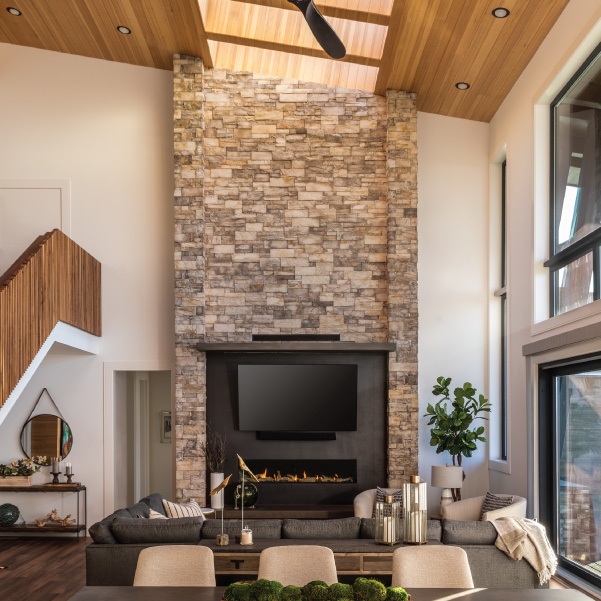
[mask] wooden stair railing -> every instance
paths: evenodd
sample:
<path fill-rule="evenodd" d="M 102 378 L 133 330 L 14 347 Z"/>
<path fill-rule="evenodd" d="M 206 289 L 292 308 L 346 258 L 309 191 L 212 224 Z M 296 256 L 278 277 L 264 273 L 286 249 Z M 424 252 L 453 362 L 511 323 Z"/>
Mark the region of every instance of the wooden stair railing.
<path fill-rule="evenodd" d="M 0 408 L 4 404 L 58 322 L 63 322 L 97 336 L 101 336 L 101 267 L 99 262 L 59 230 L 55 229 L 38 238 L 19 258 L 0 279 Z"/>

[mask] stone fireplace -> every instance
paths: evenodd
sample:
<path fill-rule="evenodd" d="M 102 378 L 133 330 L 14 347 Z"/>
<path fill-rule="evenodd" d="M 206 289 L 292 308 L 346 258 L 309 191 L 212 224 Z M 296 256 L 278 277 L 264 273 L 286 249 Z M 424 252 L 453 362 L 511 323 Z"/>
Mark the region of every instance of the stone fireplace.
<path fill-rule="evenodd" d="M 205 501 L 207 477 L 201 448 L 207 424 L 207 355 L 195 348 L 199 342 L 249 342 L 254 334 L 339 334 L 344 342 L 394 343 L 396 350 L 386 355 L 386 386 L 381 434 L 384 445 L 383 485 L 397 486 L 417 470 L 417 116 L 415 95 L 389 90 L 385 98 L 369 93 L 221 69 L 205 69 L 200 58 L 174 56 L 176 412 L 175 425 L 177 498 Z M 262 483 L 262 487 L 312 487 L 315 483 Z M 349 483 L 332 483 L 343 488 Z"/>

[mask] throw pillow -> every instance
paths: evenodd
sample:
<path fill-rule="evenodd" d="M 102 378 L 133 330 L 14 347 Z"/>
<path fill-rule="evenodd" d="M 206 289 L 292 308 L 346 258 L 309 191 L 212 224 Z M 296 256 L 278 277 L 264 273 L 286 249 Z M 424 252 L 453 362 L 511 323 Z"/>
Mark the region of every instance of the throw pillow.
<path fill-rule="evenodd" d="M 163 499 L 163 504 L 167 518 L 199 517 L 205 518 L 198 503 L 193 500 L 185 504 L 176 504 Z"/>
<path fill-rule="evenodd" d="M 487 491 L 482 508 L 480 518 L 482 522 L 484 514 L 488 512 L 506 507 L 513 503 L 513 496 L 506 497 L 502 497 L 494 495 Z"/>
<path fill-rule="evenodd" d="M 393 502 L 401 502 L 401 511 L 402 509 L 402 500 L 403 502 L 402 493 L 402 489 L 391 493 L 386 492 L 384 488 L 376 487 L 376 495 L 372 514 L 372 518 L 376 518 L 376 502 L 385 502 L 385 496 L 393 496 Z"/>
<path fill-rule="evenodd" d="M 137 518 L 148 519 L 169 519 L 164 515 L 152 509 L 150 509 L 149 514 L 149 518 L 145 518 L 145 516 L 139 514 L 138 513 Z"/>

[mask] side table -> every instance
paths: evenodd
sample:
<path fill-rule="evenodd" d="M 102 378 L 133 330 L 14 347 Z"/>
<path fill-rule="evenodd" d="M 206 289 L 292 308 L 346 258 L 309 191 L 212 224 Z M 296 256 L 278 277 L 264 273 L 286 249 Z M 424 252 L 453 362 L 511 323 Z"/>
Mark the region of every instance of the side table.
<path fill-rule="evenodd" d="M 40 533 L 47 532 L 57 533 L 64 532 L 76 534 L 76 540 L 78 541 L 80 536 L 80 532 L 83 532 L 85 538 L 87 529 L 87 490 L 85 486 L 79 483 L 72 484 L 48 484 L 25 486 L 4 487 L 0 488 L 0 496 L 6 493 L 77 493 L 77 498 L 76 523 L 68 526 L 62 526 L 58 524 L 47 524 L 41 528 L 35 523 L 29 523 L 22 525 L 0 526 L 0 532 L 20 533 L 25 532 L 31 533 L 36 532 Z M 80 507 L 80 496 L 83 492 L 83 523 L 79 523 L 82 511 Z"/>

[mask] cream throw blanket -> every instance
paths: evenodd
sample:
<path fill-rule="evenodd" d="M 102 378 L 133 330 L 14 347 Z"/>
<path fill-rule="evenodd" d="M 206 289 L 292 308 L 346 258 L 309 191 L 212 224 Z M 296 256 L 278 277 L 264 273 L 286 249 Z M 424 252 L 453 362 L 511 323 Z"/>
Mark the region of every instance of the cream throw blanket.
<path fill-rule="evenodd" d="M 525 559 L 537 573 L 541 585 L 547 582 L 555 572 L 557 567 L 557 559 L 547 537 L 545 528 L 537 522 L 526 518 L 503 517 L 491 521 L 498 534 L 494 545 L 514 560 Z"/>

